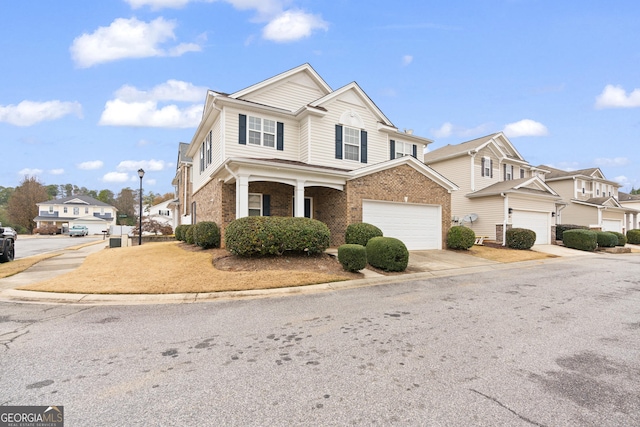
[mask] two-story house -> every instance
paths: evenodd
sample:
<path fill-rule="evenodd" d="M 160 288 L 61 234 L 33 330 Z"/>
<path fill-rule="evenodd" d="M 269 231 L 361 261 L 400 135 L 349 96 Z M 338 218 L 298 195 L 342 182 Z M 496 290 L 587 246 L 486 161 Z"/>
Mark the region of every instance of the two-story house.
<path fill-rule="evenodd" d="M 145 206 L 143 210 L 144 214 L 144 217 L 154 221 L 160 224 L 170 226 L 173 230 L 177 225 L 177 219 L 175 216 L 174 206 L 177 205 L 176 201 L 172 199 L 150 206 Z"/>
<path fill-rule="evenodd" d="M 173 211 L 173 216 L 175 219 L 175 226 L 183 224 L 192 224 L 191 213 L 191 204 L 192 182 L 193 178 L 192 171 L 193 159 L 186 154 L 189 148 L 189 143 L 180 142 L 178 149 L 178 155 L 176 165 L 176 173 L 172 183 L 174 187 L 175 200 L 170 206 Z"/>
<path fill-rule="evenodd" d="M 618 201 L 623 207 L 632 209 L 638 212 L 631 212 L 626 215 L 626 219 L 625 226 L 627 230 L 636 229 L 640 229 L 640 195 L 636 194 L 631 194 L 618 191 Z"/>
<path fill-rule="evenodd" d="M 639 211 L 631 207 L 624 207 L 618 200 L 618 190 L 621 185 L 613 181 L 607 180 L 599 168 L 593 168 L 570 171 L 565 171 L 543 165 L 539 167 L 550 171 L 544 178 L 548 185 L 561 195 L 566 204 L 558 213 L 558 223 L 582 225 L 594 229 L 606 231 L 626 232 L 629 223 L 634 221 L 637 225 Z"/>
<path fill-rule="evenodd" d="M 90 234 L 100 234 L 111 226 L 116 224 L 116 208 L 108 204 L 95 199 L 89 196 L 79 195 L 37 203 L 39 214 L 34 220 L 39 228 L 44 225 L 54 225 L 59 229 L 61 233 L 66 233 L 71 226 L 78 225 L 83 225 L 87 227 Z"/>
<path fill-rule="evenodd" d="M 471 227 L 476 234 L 504 244 L 507 228 L 527 228 L 536 232 L 536 244 L 549 244 L 552 240 L 552 232 L 555 221 L 556 206 L 560 200 L 560 196 L 546 184 L 543 178 L 546 171 L 529 164 L 503 133 L 500 132 L 455 145 L 448 145 L 425 154 L 424 161 L 430 167 L 453 181 L 459 186 L 460 190 L 452 194 L 452 223 Z"/>
<path fill-rule="evenodd" d="M 325 222 L 331 231 L 332 245 L 343 244 L 347 224 L 364 221 L 379 226 L 386 236 L 399 238 L 411 249 L 442 249 L 450 224 L 451 192 L 458 188 L 455 184 L 423 163 L 423 152 L 431 140 L 397 129 L 355 81 L 334 91 L 307 63 L 231 94 L 208 90 L 202 119 L 185 154 L 192 159 L 191 223 L 206 220 L 215 221 L 223 230 L 234 219 L 254 215 L 262 215 L 310 217 Z M 180 206 L 187 205 L 180 191 Z"/>

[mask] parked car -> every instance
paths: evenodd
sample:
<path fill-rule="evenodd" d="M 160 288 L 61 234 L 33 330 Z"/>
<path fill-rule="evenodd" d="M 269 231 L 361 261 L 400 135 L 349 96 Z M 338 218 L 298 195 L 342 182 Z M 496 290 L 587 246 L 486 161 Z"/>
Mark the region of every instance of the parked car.
<path fill-rule="evenodd" d="M 0 227 L 0 263 L 8 262 L 13 260 L 15 256 L 14 238 L 13 234 L 5 234 L 5 228 Z M 15 233 L 13 230 L 8 227 L 6 228 L 9 229 Z"/>
<path fill-rule="evenodd" d="M 5 236 L 9 236 L 13 238 L 14 242 L 17 238 L 17 233 L 13 228 L 9 227 L 2 227 L 2 228 L 4 231 L 2 234 Z"/>
<path fill-rule="evenodd" d="M 75 225 L 69 229 L 69 236 L 72 237 L 76 236 L 79 237 L 87 236 L 88 234 L 88 228 L 85 226 L 79 225 Z"/>

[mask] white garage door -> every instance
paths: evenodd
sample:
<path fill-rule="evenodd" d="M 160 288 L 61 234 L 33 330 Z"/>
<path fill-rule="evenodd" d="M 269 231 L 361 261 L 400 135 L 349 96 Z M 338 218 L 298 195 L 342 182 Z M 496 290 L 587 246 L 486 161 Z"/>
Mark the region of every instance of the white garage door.
<path fill-rule="evenodd" d="M 605 231 L 613 231 L 621 233 L 622 231 L 622 221 L 620 220 L 610 220 L 604 219 L 603 222 L 602 230 Z"/>
<path fill-rule="evenodd" d="M 523 228 L 533 230 L 536 234 L 536 239 L 535 244 L 550 244 L 550 235 L 549 214 L 544 212 L 537 212 L 514 210 L 512 214 L 512 228 Z"/>
<path fill-rule="evenodd" d="M 441 211 L 440 206 L 363 200 L 363 222 L 373 224 L 383 231 L 384 236 L 397 238 L 403 242 L 409 250 L 442 249 L 441 218 Z"/>
<path fill-rule="evenodd" d="M 91 235 L 101 235 L 103 230 L 105 230 L 109 228 L 105 223 L 85 222 L 79 221 L 74 221 L 70 224 L 71 226 L 76 225 L 83 225 L 87 227 L 88 229 L 88 234 Z"/>

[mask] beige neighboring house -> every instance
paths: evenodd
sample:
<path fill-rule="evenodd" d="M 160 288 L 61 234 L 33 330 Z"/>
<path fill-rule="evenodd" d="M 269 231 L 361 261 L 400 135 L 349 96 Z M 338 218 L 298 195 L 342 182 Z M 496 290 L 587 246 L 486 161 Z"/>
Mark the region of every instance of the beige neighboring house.
<path fill-rule="evenodd" d="M 101 234 L 111 226 L 116 224 L 117 210 L 116 208 L 108 204 L 95 199 L 89 196 L 79 195 L 37 203 L 39 214 L 34 220 L 39 228 L 44 225 L 54 225 L 59 229 L 61 233 L 67 233 L 70 227 L 77 225 L 82 225 L 87 227 L 90 235 L 95 234 Z"/>
<path fill-rule="evenodd" d="M 171 226 L 175 230 L 177 218 L 174 216 L 174 212 L 173 205 L 175 204 L 175 200 L 173 198 L 172 200 L 168 200 L 152 206 L 146 206 L 144 209 L 144 216 L 161 224 Z"/>
<path fill-rule="evenodd" d="M 397 128 L 354 81 L 334 91 L 308 63 L 297 67 L 230 94 L 209 90 L 206 97 L 202 119 L 183 157 L 193 159 L 191 177 L 192 190 L 189 196 L 180 190 L 178 198 L 183 218 L 190 214 L 192 223 L 207 220 L 216 222 L 223 230 L 235 218 L 259 215 L 310 217 L 326 223 L 330 230 L 332 246 L 343 244 L 347 224 L 364 221 L 380 227 L 385 235 L 401 239 L 409 249 L 442 249 L 450 223 L 451 192 L 457 189 L 456 185 L 423 163 L 423 152 L 431 140 Z M 182 189 L 190 184 L 174 180 L 174 184 Z"/>
<path fill-rule="evenodd" d="M 621 185 L 613 181 L 607 180 L 599 168 L 592 168 L 570 171 L 566 171 L 542 165 L 539 167 L 550 171 L 545 177 L 546 183 L 559 194 L 567 204 L 558 213 L 558 223 L 582 225 L 596 230 L 613 231 L 625 233 L 630 224 L 638 224 L 638 215 L 640 211 L 632 207 L 621 204 L 618 199 L 619 195 L 618 190 Z"/>
<path fill-rule="evenodd" d="M 172 183 L 174 187 L 175 199 L 169 206 L 172 210 L 175 224 L 174 229 L 175 231 L 175 226 L 183 224 L 192 224 L 191 213 L 192 205 L 191 201 L 192 185 L 193 178 L 192 171 L 193 159 L 186 154 L 189 148 L 189 144 L 181 142 L 178 148 L 178 156 L 176 164 L 176 173 Z"/>
<path fill-rule="evenodd" d="M 639 214 L 627 214 L 626 223 L 627 230 L 636 229 L 640 229 L 640 195 L 621 192 L 619 190 L 618 195 L 618 201 L 623 207 L 632 209 L 637 210 Z"/>
<path fill-rule="evenodd" d="M 560 201 L 560 196 L 546 184 L 543 178 L 546 171 L 531 165 L 527 162 L 503 133 L 499 132 L 456 145 L 448 145 L 425 154 L 424 161 L 428 166 L 450 179 L 461 189 L 452 194 L 452 224 L 471 227 L 477 236 L 481 236 L 504 244 L 506 231 L 511 228 L 526 228 L 536 232 L 536 244 L 548 244 L 553 241 L 554 233 L 556 208 Z"/>

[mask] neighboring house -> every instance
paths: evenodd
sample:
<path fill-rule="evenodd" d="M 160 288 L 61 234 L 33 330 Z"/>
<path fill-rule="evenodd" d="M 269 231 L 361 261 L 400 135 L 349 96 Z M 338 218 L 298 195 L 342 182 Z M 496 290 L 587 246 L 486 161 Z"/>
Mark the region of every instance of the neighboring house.
<path fill-rule="evenodd" d="M 176 204 L 174 199 L 168 200 L 152 206 L 146 206 L 144 209 L 144 216 L 159 223 L 164 225 L 168 225 L 175 229 L 176 225 L 177 218 L 174 217 L 173 205 Z"/>
<path fill-rule="evenodd" d="M 627 230 L 636 229 L 640 229 L 640 195 L 634 194 L 630 194 L 618 191 L 618 200 L 621 205 L 626 208 L 630 208 L 639 211 L 634 214 L 627 214 L 625 225 Z"/>
<path fill-rule="evenodd" d="M 638 215 L 639 211 L 631 207 L 625 207 L 618 200 L 618 190 L 621 185 L 615 182 L 607 180 L 599 168 L 593 168 L 571 171 L 566 171 L 542 165 L 540 168 L 547 169 L 550 173 L 544 177 L 547 184 L 560 194 L 567 205 L 558 212 L 558 223 L 582 225 L 590 228 L 608 231 L 626 232 L 629 221 L 638 224 Z"/>
<path fill-rule="evenodd" d="M 536 232 L 536 244 L 548 244 L 552 242 L 552 232 L 555 222 L 556 206 L 560 200 L 559 195 L 546 184 L 543 178 L 546 171 L 531 165 L 527 162 L 503 133 L 499 132 L 483 137 L 455 145 L 448 145 L 425 154 L 424 160 L 427 165 L 456 183 L 461 189 L 452 194 L 452 223 L 472 228 L 477 236 L 481 236 L 504 244 L 506 231 L 510 228 L 527 228 Z"/>
<path fill-rule="evenodd" d="M 175 225 L 188 224 L 192 224 L 191 215 L 191 208 L 192 180 L 193 180 L 192 169 L 193 159 L 186 154 L 189 148 L 189 144 L 181 142 L 179 143 L 178 156 L 176 166 L 176 174 L 172 182 L 174 186 L 175 194 L 176 198 L 170 206 L 173 211 L 173 215 L 175 219 Z"/>
<path fill-rule="evenodd" d="M 108 204 L 95 199 L 89 196 L 79 195 L 37 203 L 39 214 L 34 220 L 38 227 L 53 224 L 63 233 L 67 233 L 70 227 L 77 225 L 81 225 L 86 226 L 89 230 L 89 234 L 100 234 L 116 223 L 116 208 Z"/>
<path fill-rule="evenodd" d="M 332 245 L 343 244 L 347 224 L 364 221 L 379 226 L 386 236 L 399 238 L 411 249 L 442 249 L 450 223 L 450 193 L 458 188 L 455 184 L 423 163 L 423 153 L 430 140 L 398 129 L 354 81 L 334 91 L 308 63 L 231 94 L 208 90 L 202 119 L 184 156 L 193 160 L 191 201 L 180 192 L 178 196 L 181 209 L 190 203 L 191 222 L 214 221 L 223 229 L 234 219 L 253 215 L 310 217 L 324 222 L 330 228 Z"/>

